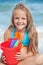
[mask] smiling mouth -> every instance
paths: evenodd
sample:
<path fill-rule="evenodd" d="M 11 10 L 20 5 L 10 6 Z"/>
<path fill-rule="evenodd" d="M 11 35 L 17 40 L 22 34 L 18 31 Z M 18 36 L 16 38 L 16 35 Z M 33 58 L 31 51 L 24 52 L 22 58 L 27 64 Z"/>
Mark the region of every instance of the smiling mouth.
<path fill-rule="evenodd" d="M 24 25 L 24 23 L 17 23 L 17 25 Z"/>

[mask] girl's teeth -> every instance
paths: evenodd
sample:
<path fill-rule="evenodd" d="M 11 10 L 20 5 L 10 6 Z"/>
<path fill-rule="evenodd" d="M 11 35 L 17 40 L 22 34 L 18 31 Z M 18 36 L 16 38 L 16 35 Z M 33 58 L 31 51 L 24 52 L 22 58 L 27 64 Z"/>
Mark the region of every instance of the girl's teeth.
<path fill-rule="evenodd" d="M 21 24 L 17 24 L 19 25 L 23 25 L 23 23 L 19 23 Z"/>

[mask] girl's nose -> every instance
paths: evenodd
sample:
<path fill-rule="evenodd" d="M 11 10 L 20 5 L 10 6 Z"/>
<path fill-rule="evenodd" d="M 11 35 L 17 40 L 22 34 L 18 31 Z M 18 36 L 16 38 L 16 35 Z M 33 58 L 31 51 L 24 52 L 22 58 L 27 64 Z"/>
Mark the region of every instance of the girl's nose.
<path fill-rule="evenodd" d="M 19 19 L 19 23 L 20 22 L 23 20 Z"/>

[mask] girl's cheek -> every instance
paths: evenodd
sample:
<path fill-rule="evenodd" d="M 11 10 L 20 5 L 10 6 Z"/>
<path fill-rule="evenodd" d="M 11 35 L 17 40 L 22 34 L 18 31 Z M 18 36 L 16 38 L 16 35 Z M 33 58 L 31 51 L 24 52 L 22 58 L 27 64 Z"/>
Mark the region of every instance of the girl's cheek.
<path fill-rule="evenodd" d="M 16 24 L 18 21 L 19 20 L 14 20 L 14 24 Z"/>
<path fill-rule="evenodd" d="M 18 20 L 14 20 L 14 22 L 18 22 Z"/>

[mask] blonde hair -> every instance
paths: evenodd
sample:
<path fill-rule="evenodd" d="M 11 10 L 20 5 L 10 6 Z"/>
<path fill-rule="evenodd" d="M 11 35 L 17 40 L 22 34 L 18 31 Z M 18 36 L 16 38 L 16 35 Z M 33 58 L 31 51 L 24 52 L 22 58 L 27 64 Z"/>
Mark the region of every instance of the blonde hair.
<path fill-rule="evenodd" d="M 12 18 L 12 23 L 14 27 L 14 11 L 18 9 L 23 10 L 25 13 L 26 11 L 27 20 L 27 24 L 28 22 L 27 27 L 29 33 L 29 36 L 31 41 L 30 42 L 32 45 L 31 50 L 35 53 L 39 52 L 38 51 L 38 37 L 36 29 L 33 23 L 33 21 L 32 16 L 30 12 L 27 8 L 27 7 L 22 4 L 18 4 L 18 6 L 17 4 L 13 11 Z"/>

